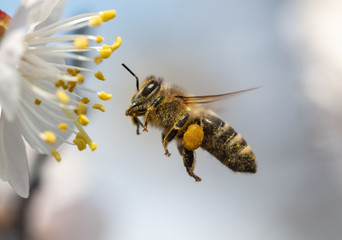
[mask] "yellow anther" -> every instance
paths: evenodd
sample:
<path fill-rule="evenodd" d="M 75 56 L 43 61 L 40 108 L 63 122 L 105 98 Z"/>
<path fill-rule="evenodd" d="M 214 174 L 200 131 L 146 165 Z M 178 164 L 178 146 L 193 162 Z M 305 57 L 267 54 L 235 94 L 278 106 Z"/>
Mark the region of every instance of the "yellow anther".
<path fill-rule="evenodd" d="M 103 22 L 106 22 L 114 18 L 115 18 L 116 14 L 116 11 L 114 10 L 106 10 L 108 11 L 104 11 L 99 14 L 101 17 Z"/>
<path fill-rule="evenodd" d="M 98 43 L 102 42 L 103 38 L 103 37 L 99 35 L 97 36 L 95 41 Z"/>
<path fill-rule="evenodd" d="M 78 101 L 78 112 L 79 116 L 81 114 L 86 114 L 87 110 L 86 104 L 84 102 L 80 101 L 79 103 Z"/>
<path fill-rule="evenodd" d="M 74 45 L 76 49 L 84 49 L 88 47 L 89 45 L 89 40 L 87 38 L 79 37 L 81 38 L 76 38 L 73 43 L 74 43 Z"/>
<path fill-rule="evenodd" d="M 184 146 L 186 149 L 191 151 L 196 149 L 200 147 L 202 143 L 204 136 L 204 132 L 202 127 L 197 124 L 193 124 L 188 127 L 186 132 L 184 134 L 183 138 Z"/>
<path fill-rule="evenodd" d="M 104 100 L 104 101 L 108 100 L 112 98 L 112 94 L 108 94 L 103 91 L 102 91 L 99 93 L 98 94 L 99 99 Z"/>
<path fill-rule="evenodd" d="M 77 82 L 73 81 L 69 81 L 67 82 L 69 86 L 74 87 L 76 86 Z"/>
<path fill-rule="evenodd" d="M 60 81 L 55 82 L 55 85 L 57 88 L 61 86 L 64 86 L 64 81 L 62 80 L 58 80 Z"/>
<path fill-rule="evenodd" d="M 79 151 L 81 151 L 85 149 L 86 149 L 86 144 L 87 144 L 85 139 L 81 133 L 79 131 L 76 135 L 75 140 L 74 138 L 73 143 L 77 145 Z"/>
<path fill-rule="evenodd" d="M 94 62 L 97 64 L 101 63 L 103 59 L 102 58 L 101 56 L 98 56 L 94 57 Z"/>
<path fill-rule="evenodd" d="M 83 97 L 81 100 L 83 103 L 88 104 L 90 100 L 86 97 Z"/>
<path fill-rule="evenodd" d="M 107 49 L 103 49 L 99 50 L 99 53 L 102 59 L 105 59 L 110 57 L 112 52 L 111 48 L 105 48 Z"/>
<path fill-rule="evenodd" d="M 58 126 L 61 131 L 66 131 L 67 129 L 67 124 L 65 123 L 60 123 Z"/>
<path fill-rule="evenodd" d="M 97 15 L 98 16 L 94 16 L 89 19 L 89 26 L 91 27 L 100 26 L 102 23 L 102 17 L 101 17 Z"/>
<path fill-rule="evenodd" d="M 79 83 L 83 83 L 84 82 L 84 78 L 82 74 L 77 74 L 76 76 L 78 84 Z"/>
<path fill-rule="evenodd" d="M 111 46 L 106 44 L 102 44 L 102 49 L 111 49 Z"/>
<path fill-rule="evenodd" d="M 76 68 L 73 70 L 77 73 L 81 72 L 80 71 L 80 70 Z"/>
<path fill-rule="evenodd" d="M 96 150 L 98 145 L 93 142 L 88 143 L 89 146 L 92 151 L 95 151 Z"/>
<path fill-rule="evenodd" d="M 59 99 L 62 103 L 68 103 L 70 101 L 70 97 L 62 90 L 57 90 L 57 93 L 56 94 Z"/>
<path fill-rule="evenodd" d="M 88 118 L 83 114 L 80 114 L 78 118 L 78 121 L 81 125 L 86 126 L 89 122 Z"/>
<path fill-rule="evenodd" d="M 69 87 L 68 91 L 71 92 L 73 92 L 74 88 L 75 87 Z"/>
<path fill-rule="evenodd" d="M 120 36 L 117 36 L 116 39 L 115 43 L 111 46 L 112 50 L 113 53 L 117 48 L 119 48 L 121 45 L 122 40 Z"/>
<path fill-rule="evenodd" d="M 36 98 L 34 102 L 36 105 L 40 105 L 41 104 L 41 100 L 40 100 Z"/>
<path fill-rule="evenodd" d="M 55 150 L 50 150 L 51 155 L 59 162 L 61 161 L 61 157 L 59 153 Z"/>
<path fill-rule="evenodd" d="M 93 107 L 95 109 L 97 109 L 103 112 L 105 112 L 105 107 L 103 105 L 99 104 L 94 104 Z"/>
<path fill-rule="evenodd" d="M 74 70 L 70 68 L 68 68 L 67 71 L 71 76 Z"/>
<path fill-rule="evenodd" d="M 103 81 L 106 80 L 106 79 L 101 71 L 99 71 L 94 74 L 96 78 Z"/>
<path fill-rule="evenodd" d="M 43 140 L 47 143 L 53 145 L 51 144 L 55 144 L 56 140 L 56 137 L 54 133 L 50 131 L 46 131 L 44 132 L 43 132 L 42 136 L 41 136 Z"/>

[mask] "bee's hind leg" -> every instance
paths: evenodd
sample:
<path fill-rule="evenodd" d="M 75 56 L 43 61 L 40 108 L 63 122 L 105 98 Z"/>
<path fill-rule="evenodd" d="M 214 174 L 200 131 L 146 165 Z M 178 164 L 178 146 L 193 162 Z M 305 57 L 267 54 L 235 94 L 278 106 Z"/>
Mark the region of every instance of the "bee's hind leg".
<path fill-rule="evenodd" d="M 179 143 L 178 145 L 178 149 L 180 153 L 183 157 L 184 166 L 185 166 L 187 171 L 189 175 L 195 179 L 197 183 L 197 181 L 201 181 L 201 178 L 199 177 L 193 172 L 194 170 L 196 159 L 195 161 L 194 151 L 188 150 L 186 149 L 182 143 Z"/>

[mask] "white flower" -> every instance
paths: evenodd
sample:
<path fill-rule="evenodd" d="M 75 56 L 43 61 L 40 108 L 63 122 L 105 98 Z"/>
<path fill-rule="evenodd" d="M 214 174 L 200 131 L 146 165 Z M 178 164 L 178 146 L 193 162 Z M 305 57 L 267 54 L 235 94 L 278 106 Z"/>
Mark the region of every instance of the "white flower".
<path fill-rule="evenodd" d="M 65 142 L 77 146 L 79 150 L 84 150 L 87 144 L 91 150 L 95 150 L 97 146 L 90 138 L 82 126 L 88 125 L 89 119 L 85 116 L 89 100 L 81 96 L 79 92 L 86 91 L 98 95 L 100 100 L 109 100 L 112 96 L 102 91 L 98 92 L 82 87 L 81 84 L 84 80 L 83 72 L 93 71 L 86 68 L 68 65 L 66 60 L 93 61 L 98 64 L 105 58 L 109 57 L 121 44 L 121 38 L 117 37 L 114 45 L 90 46 L 89 42 L 98 43 L 104 38 L 98 36 L 74 34 L 62 35 L 58 33 L 90 26 L 97 26 L 115 17 L 115 10 L 84 14 L 57 21 L 64 1 L 52 0 L 22 0 L 21 4 L 0 42 L 0 103 L 2 108 L 0 122 L 0 177 L 9 183 L 18 194 L 23 197 L 29 197 L 29 177 L 25 147 L 22 137 L 35 149 L 41 153 L 52 154 L 59 162 L 61 158 L 56 149 L 61 143 Z M 94 51 L 100 54 L 93 59 L 78 54 L 87 51 Z M 104 106 L 96 102 L 92 107 L 104 112 Z M 100 80 L 106 80 L 99 70 L 94 76 Z M 67 138 L 72 134 L 76 134 L 73 142 L 68 142 Z M 75 125 L 79 132 L 73 131 Z"/>

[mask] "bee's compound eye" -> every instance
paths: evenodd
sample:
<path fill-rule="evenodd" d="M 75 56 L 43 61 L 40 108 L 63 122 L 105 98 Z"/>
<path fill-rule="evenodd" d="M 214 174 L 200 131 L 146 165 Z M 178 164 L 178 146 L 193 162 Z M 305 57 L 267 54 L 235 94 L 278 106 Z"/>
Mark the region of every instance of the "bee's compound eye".
<path fill-rule="evenodd" d="M 154 89 L 159 86 L 159 83 L 156 81 L 150 83 L 146 86 L 145 86 L 141 93 L 141 95 L 146 97 L 147 96 L 152 92 L 153 92 Z"/>

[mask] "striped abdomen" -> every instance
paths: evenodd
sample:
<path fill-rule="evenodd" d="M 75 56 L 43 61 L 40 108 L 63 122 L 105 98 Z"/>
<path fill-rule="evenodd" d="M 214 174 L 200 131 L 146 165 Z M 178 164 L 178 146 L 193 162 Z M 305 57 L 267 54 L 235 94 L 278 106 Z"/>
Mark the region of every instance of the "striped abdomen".
<path fill-rule="evenodd" d="M 257 168 L 255 158 L 255 156 L 250 147 L 242 137 L 228 124 L 223 121 L 217 117 L 212 115 L 207 115 L 201 119 L 204 132 L 204 138 L 201 147 L 209 152 L 222 162 L 223 164 L 227 166 L 234 171 L 241 172 L 248 172 L 255 173 Z"/>

